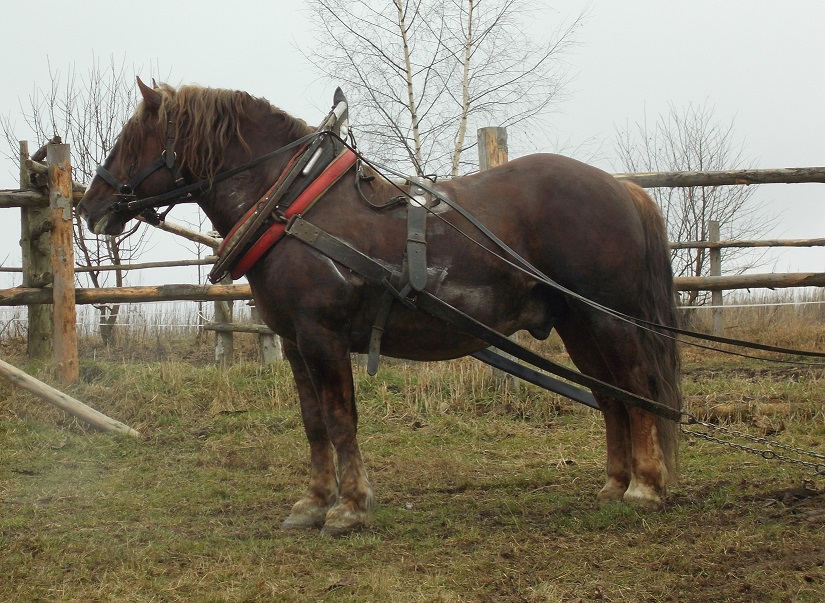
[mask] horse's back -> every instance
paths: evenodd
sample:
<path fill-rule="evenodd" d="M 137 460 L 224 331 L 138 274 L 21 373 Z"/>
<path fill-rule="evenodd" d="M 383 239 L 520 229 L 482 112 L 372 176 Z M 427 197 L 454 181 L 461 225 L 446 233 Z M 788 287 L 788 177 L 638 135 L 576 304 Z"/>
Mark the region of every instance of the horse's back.
<path fill-rule="evenodd" d="M 443 185 L 446 192 L 460 204 L 483 221 L 485 217 L 495 223 L 497 216 L 509 216 L 556 230 L 556 225 L 574 228 L 581 226 L 580 232 L 607 227 L 614 231 L 618 230 L 639 231 L 641 222 L 632 196 L 625 185 L 603 170 L 568 157 L 554 154 L 534 154 L 518 158 L 500 166 L 455 179 Z"/>
<path fill-rule="evenodd" d="M 645 246 L 645 226 L 632 195 L 624 184 L 602 170 L 568 157 L 552 154 L 534 154 L 515 159 L 503 165 L 445 183 L 443 188 L 457 203 L 464 207 L 508 244 L 553 278 L 566 285 L 587 284 L 588 288 L 626 287 L 644 262 Z"/>

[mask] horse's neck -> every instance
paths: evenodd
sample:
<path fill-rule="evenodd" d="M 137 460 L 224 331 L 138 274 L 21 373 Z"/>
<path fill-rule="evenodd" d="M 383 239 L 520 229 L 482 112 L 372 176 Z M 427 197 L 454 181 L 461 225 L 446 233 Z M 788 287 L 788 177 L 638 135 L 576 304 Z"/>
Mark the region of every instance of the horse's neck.
<path fill-rule="evenodd" d="M 216 184 L 213 188 L 202 196 L 200 205 L 212 222 L 215 228 L 222 236 L 226 236 L 233 226 L 243 217 L 250 207 L 261 198 L 277 179 L 292 157 L 292 153 L 287 152 L 241 173 L 237 176 Z M 228 170 L 289 144 L 292 140 L 283 134 L 283 128 L 278 127 L 283 121 L 271 115 L 251 116 L 242 129 L 245 145 L 238 141 L 230 145 L 223 157 L 218 171 Z"/>

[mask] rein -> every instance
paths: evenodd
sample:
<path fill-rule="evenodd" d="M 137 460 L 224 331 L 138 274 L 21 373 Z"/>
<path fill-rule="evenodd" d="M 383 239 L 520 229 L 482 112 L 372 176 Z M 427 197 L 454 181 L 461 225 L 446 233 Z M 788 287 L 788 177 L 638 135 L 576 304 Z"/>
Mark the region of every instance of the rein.
<path fill-rule="evenodd" d="M 632 393 L 608 383 L 584 374 L 546 358 L 522 346 L 501 333 L 487 326 L 425 290 L 417 292 L 411 297 L 404 297 L 399 299 L 428 314 L 443 321 L 484 342 L 531 365 L 630 405 L 637 407 L 675 422 L 691 424 L 696 420 L 689 413 L 671 408 L 659 402 Z M 353 271 L 373 282 L 392 289 L 389 283 L 395 280 L 393 271 L 339 239 L 303 219 L 300 215 L 296 215 L 287 224 L 286 233 Z M 563 391 L 555 388 L 559 381 L 541 380 L 541 385 L 592 407 L 595 402 L 589 394 L 561 382 L 567 389 Z M 501 356 L 494 352 L 475 356 L 480 360 L 489 363 Z M 539 372 L 529 370 L 524 373 L 532 377 L 547 377 Z"/>
<path fill-rule="evenodd" d="M 342 91 L 338 87 L 335 94 L 333 107 L 316 131 L 275 150 L 253 159 L 248 162 L 217 174 L 212 179 L 205 179 L 195 183 L 179 187 L 175 190 L 149 197 L 116 203 L 112 205 L 112 211 L 121 212 L 139 213 L 145 210 L 170 205 L 195 192 L 203 192 L 214 184 L 235 176 L 281 154 L 311 142 L 315 146 L 327 133 L 339 139 L 342 138 L 330 130 L 338 122 L 343 122 L 340 133 L 345 135 L 346 129 L 347 103 Z M 167 137 L 167 149 L 172 151 L 171 154 L 165 150 L 159 159 L 140 172 L 141 180 L 170 160 L 174 163 L 176 157 L 173 150 L 175 138 L 171 132 Z M 108 176 L 101 175 L 107 182 L 118 190 L 121 183 L 101 167 Z M 316 161 L 318 157 L 314 154 L 309 157 L 309 163 Z M 133 196 L 135 184 L 127 195 Z M 158 163 L 163 159 L 163 164 Z"/>
<path fill-rule="evenodd" d="M 678 424 L 686 434 L 728 446 L 738 450 L 758 454 L 764 458 L 792 463 L 812 469 L 816 475 L 825 475 L 825 455 L 739 432 L 701 420 L 689 412 L 673 408 L 654 400 L 630 392 L 552 361 L 522 346 L 508 337 L 476 320 L 453 306 L 426 291 L 419 291 L 410 297 L 397 297 L 400 301 L 443 321 L 528 364 L 568 380 L 577 385 L 572 385 L 514 361 L 488 348 L 471 355 L 477 359 L 550 391 L 560 394 L 596 410 L 602 410 L 592 393 L 575 386 L 579 385 Z M 342 241 L 296 215 L 287 224 L 286 233 L 299 240 L 338 263 L 393 292 L 392 282 L 398 274 Z M 730 435 L 767 445 L 767 449 L 757 449 L 730 441 Z M 813 458 L 813 461 L 777 453 L 774 448 L 793 453 L 801 457 Z M 710 432 L 723 432 L 728 439 L 713 436 Z M 697 425 L 708 432 L 685 429 Z"/>
<path fill-rule="evenodd" d="M 223 181 L 235 176 L 277 156 L 295 149 L 319 136 L 319 132 L 314 132 L 277 149 L 251 160 L 248 162 L 217 174 L 213 178 L 182 186 L 173 190 L 161 194 L 128 201 L 122 200 L 112 204 L 111 212 L 119 212 L 139 213 L 145 210 L 174 204 L 196 192 L 202 192 L 210 187 L 215 183 Z M 165 150 L 158 159 L 144 169 L 137 175 L 142 177 L 134 184 L 137 176 L 125 184 L 115 178 L 100 165 L 97 172 L 104 180 L 115 188 L 121 195 L 134 196 L 134 192 L 124 193 L 120 190 L 121 186 L 131 187 L 131 192 L 144 179 L 150 174 L 166 164 L 169 153 Z"/>

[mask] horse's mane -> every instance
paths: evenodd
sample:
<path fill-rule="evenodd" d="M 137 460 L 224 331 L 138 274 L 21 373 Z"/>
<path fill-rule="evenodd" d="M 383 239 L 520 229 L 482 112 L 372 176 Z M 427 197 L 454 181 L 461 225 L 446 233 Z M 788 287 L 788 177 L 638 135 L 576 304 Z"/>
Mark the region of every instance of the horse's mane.
<path fill-rule="evenodd" d="M 180 165 L 191 171 L 198 179 L 212 179 L 228 147 L 233 143 L 241 145 L 246 151 L 250 151 L 241 131 L 241 126 L 245 118 L 253 113 L 282 116 L 283 135 L 290 139 L 297 138 L 308 133 L 309 127 L 303 120 L 293 117 L 269 103 L 266 99 L 252 96 L 246 92 L 189 85 L 175 88 L 167 84 L 159 84 L 155 89 L 162 97 L 157 119 L 165 139 L 166 127 L 170 124 L 177 129 L 176 148 Z M 147 110 L 142 101 L 123 131 L 122 142 L 130 156 L 135 156 L 146 133 Z"/>

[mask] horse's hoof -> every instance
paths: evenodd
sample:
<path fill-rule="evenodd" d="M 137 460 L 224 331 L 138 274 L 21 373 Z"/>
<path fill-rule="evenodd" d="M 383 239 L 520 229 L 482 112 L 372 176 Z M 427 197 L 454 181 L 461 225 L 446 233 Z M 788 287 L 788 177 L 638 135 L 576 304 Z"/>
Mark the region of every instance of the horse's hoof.
<path fill-rule="evenodd" d="M 321 532 L 322 536 L 335 537 L 339 537 L 354 532 L 369 524 L 372 514 L 368 511 L 354 511 L 343 505 L 337 504 L 328 511 Z"/>
<path fill-rule="evenodd" d="M 607 502 L 622 501 L 624 495 L 627 489 L 627 485 L 613 478 L 609 478 L 605 485 L 599 493 L 597 498 L 599 502 L 605 503 Z"/>
<path fill-rule="evenodd" d="M 663 498 L 653 487 L 632 482 L 622 498 L 624 502 L 639 509 L 646 511 L 657 511 L 662 509 L 664 505 Z"/>
<path fill-rule="evenodd" d="M 293 507 L 289 516 L 281 524 L 281 529 L 319 529 L 324 526 L 329 506 L 321 506 L 308 499 L 300 499 Z"/>

